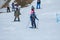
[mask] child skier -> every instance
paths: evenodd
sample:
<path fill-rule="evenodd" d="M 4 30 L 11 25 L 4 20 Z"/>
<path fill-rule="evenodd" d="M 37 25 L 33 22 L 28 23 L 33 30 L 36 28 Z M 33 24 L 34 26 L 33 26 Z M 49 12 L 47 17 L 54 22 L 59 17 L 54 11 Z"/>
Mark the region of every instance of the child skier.
<path fill-rule="evenodd" d="M 40 9 L 41 1 L 42 0 L 37 0 L 37 7 L 35 8 Z"/>
<path fill-rule="evenodd" d="M 35 19 L 39 20 L 36 16 L 35 14 L 34 7 L 32 6 L 30 18 L 32 27 L 30 28 L 36 28 L 36 26 Z"/>
<path fill-rule="evenodd" d="M 19 16 L 20 14 L 18 7 L 16 7 L 16 9 L 14 13 L 15 19 L 14 20 L 15 22 L 17 17 L 19 22 L 20 20 Z"/>

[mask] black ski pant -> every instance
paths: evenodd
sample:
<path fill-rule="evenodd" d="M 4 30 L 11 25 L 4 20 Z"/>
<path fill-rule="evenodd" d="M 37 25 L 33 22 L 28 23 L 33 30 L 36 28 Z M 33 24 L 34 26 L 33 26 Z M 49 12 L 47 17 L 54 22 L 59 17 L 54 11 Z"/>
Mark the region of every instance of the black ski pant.
<path fill-rule="evenodd" d="M 33 28 L 36 28 L 36 24 L 35 21 L 31 21 L 31 24 Z"/>
<path fill-rule="evenodd" d="M 20 21 L 20 18 L 18 17 L 15 17 L 14 21 L 16 21 L 17 18 L 18 18 L 18 21 Z"/>
<path fill-rule="evenodd" d="M 10 9 L 7 9 L 7 12 L 10 12 Z"/>

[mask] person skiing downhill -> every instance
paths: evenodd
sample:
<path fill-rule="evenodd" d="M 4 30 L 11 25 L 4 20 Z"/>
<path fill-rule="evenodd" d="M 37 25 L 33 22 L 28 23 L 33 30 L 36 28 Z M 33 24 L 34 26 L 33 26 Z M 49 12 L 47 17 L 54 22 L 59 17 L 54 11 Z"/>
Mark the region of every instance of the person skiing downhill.
<path fill-rule="evenodd" d="M 34 8 L 32 5 L 30 17 L 32 27 L 30 28 L 36 28 L 36 24 L 35 19 L 40 20 L 36 17 L 35 13 Z"/>
<path fill-rule="evenodd" d="M 37 0 L 37 7 L 35 8 L 40 9 L 41 7 L 40 8 L 41 3 L 41 0 Z"/>

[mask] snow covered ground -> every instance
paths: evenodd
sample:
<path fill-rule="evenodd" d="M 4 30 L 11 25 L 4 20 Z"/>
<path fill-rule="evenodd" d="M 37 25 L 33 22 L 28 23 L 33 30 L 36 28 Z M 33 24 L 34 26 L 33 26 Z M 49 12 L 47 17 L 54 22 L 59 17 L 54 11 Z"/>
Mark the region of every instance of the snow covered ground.
<path fill-rule="evenodd" d="M 59 4 L 59 0 L 57 0 L 57 1 L 56 0 L 42 0 L 42 5 L 41 5 L 41 9 L 35 9 L 37 17 L 39 18 L 39 22 L 38 21 L 35 22 L 37 23 L 37 27 L 38 27 L 38 29 L 31 29 L 29 27 L 31 27 L 31 25 L 30 25 L 30 20 L 29 17 L 30 16 L 29 13 L 30 13 L 31 6 L 34 5 L 36 7 L 36 0 L 33 1 L 32 4 L 29 6 L 24 8 L 21 8 L 21 13 L 22 15 L 20 16 L 20 19 L 21 21 L 20 22 L 13 22 L 14 19 L 14 12 L 11 12 L 11 13 L 2 13 L 2 14 L 0 14 L 0 40 L 60 40 L 60 31 L 59 31 L 60 30 L 60 22 L 59 21 L 57 22 L 57 18 L 58 16 L 56 14 L 58 14 L 59 15 L 60 13 L 59 11 L 60 11 L 60 5 L 58 5 Z M 58 18 L 58 19 L 60 19 Z M 56 2 L 55 2 L 56 1 Z"/>

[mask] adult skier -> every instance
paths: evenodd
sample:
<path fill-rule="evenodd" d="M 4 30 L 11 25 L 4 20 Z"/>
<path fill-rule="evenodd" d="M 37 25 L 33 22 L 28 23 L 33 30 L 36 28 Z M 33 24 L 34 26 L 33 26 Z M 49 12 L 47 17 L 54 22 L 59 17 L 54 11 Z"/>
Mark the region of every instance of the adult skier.
<path fill-rule="evenodd" d="M 11 7 L 7 6 L 7 12 L 10 12 L 10 8 Z"/>
<path fill-rule="evenodd" d="M 12 11 L 16 10 L 15 9 L 15 5 L 13 1 L 12 6 Z"/>
<path fill-rule="evenodd" d="M 41 3 L 41 0 L 37 0 L 37 7 L 35 8 L 40 9 L 41 7 L 40 8 Z"/>
<path fill-rule="evenodd" d="M 36 19 L 39 20 L 36 16 L 35 14 L 34 7 L 32 5 L 30 17 L 32 27 L 30 28 L 36 28 L 36 22 L 35 21 Z"/>

